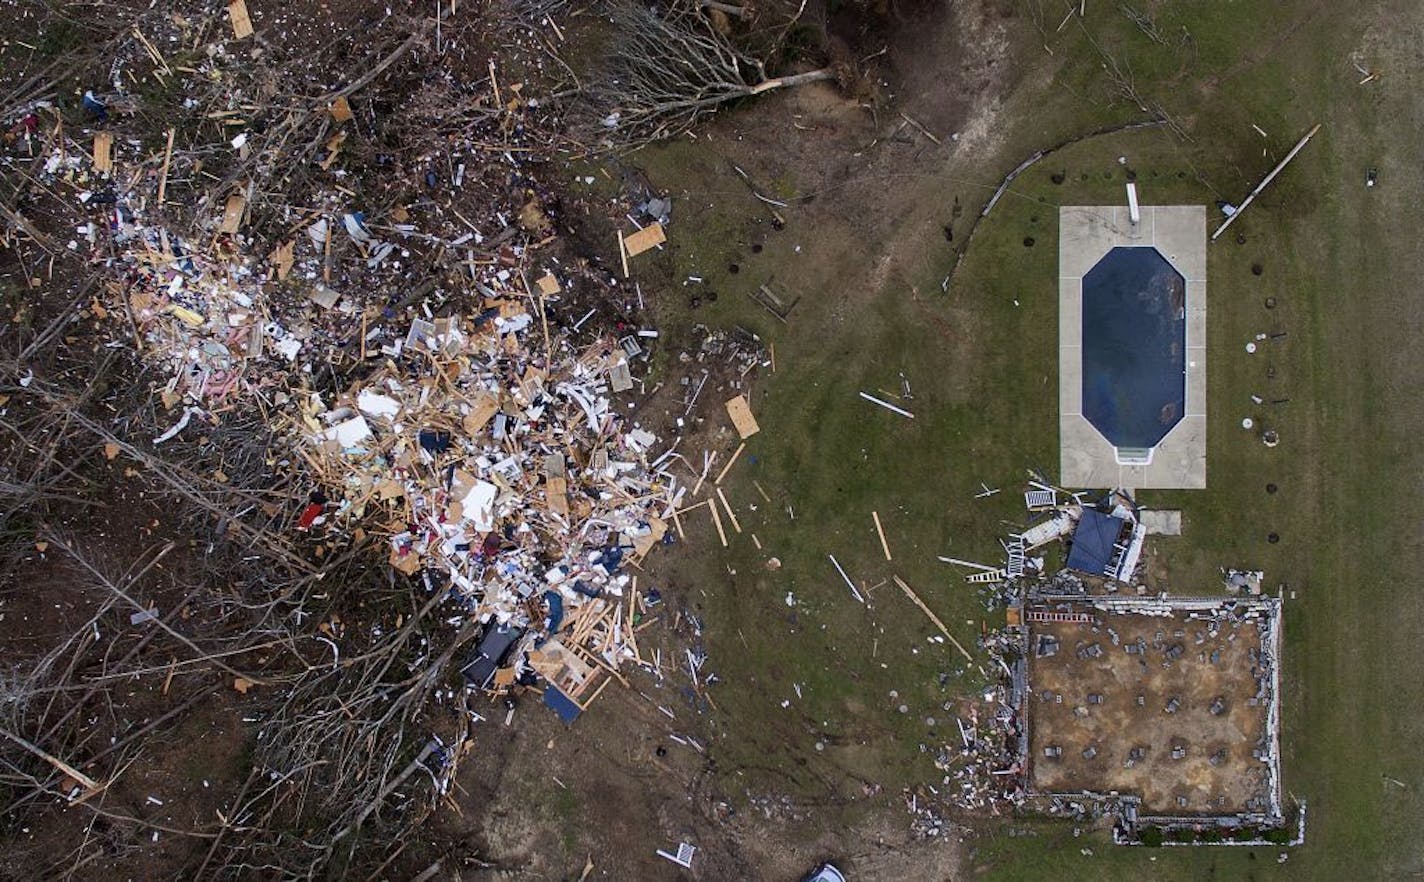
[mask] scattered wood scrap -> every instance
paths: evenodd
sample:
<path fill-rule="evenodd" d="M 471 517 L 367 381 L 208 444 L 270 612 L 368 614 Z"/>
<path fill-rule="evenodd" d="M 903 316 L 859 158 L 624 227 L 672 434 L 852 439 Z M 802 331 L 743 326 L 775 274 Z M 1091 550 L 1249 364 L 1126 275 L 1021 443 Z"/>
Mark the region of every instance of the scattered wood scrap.
<path fill-rule="evenodd" d="M 893 575 L 893 580 L 902 590 L 908 598 L 912 600 L 941 632 L 964 656 L 968 660 L 972 662 L 973 658 L 967 651 L 953 636 L 942 622 L 923 602 L 918 596 L 898 575 Z"/>
<path fill-rule="evenodd" d="M 246 206 L 246 199 L 240 194 L 231 194 L 226 202 L 223 218 L 219 228 L 219 233 L 235 234 L 239 231 Z"/>
<path fill-rule="evenodd" d="M 338 123 L 345 122 L 351 120 L 354 116 L 346 97 L 340 96 L 329 106 L 328 110 L 333 120 Z"/>
<path fill-rule="evenodd" d="M 99 132 L 94 135 L 93 150 L 93 158 L 96 171 L 107 174 L 112 173 L 113 169 L 112 151 L 113 135 L 109 132 Z"/>
<path fill-rule="evenodd" d="M 726 409 L 740 437 L 744 440 L 758 433 L 759 426 L 752 413 L 745 395 L 739 395 L 726 402 Z"/>
<path fill-rule="evenodd" d="M 891 554 L 877 511 L 872 511 L 872 516 L 886 560 L 888 561 L 892 560 Z"/>
<path fill-rule="evenodd" d="M 244 0 L 229 0 L 228 9 L 235 38 L 239 41 L 252 36 L 254 32 L 250 18 Z"/>
<path fill-rule="evenodd" d="M 624 247 L 628 257 L 634 257 L 665 242 L 666 238 L 662 225 L 658 223 L 654 223 L 634 233 L 623 238 Z"/>

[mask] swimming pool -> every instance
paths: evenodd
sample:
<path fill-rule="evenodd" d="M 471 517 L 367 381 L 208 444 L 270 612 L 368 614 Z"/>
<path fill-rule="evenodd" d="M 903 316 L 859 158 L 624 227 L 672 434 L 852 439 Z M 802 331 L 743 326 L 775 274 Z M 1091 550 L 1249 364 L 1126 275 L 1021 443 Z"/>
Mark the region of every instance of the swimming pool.
<path fill-rule="evenodd" d="M 1123 455 L 1144 455 L 1159 443 L 1184 416 L 1186 392 L 1186 362 L 1185 279 L 1155 247 L 1118 247 L 1110 249 L 1082 278 L 1082 414 Z"/>

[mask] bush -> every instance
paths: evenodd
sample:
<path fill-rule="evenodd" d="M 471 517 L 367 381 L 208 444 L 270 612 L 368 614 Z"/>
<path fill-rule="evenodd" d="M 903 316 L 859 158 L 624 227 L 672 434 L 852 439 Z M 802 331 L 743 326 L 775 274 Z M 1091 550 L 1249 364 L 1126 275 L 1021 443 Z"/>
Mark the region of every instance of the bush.
<path fill-rule="evenodd" d="M 1243 826 L 1234 830 L 1231 837 L 1238 842 L 1244 842 L 1253 840 L 1259 835 L 1258 831 L 1254 828 Z"/>
<path fill-rule="evenodd" d="M 1193 830 L 1181 828 L 1183 829 L 1173 829 L 1170 833 L 1171 840 L 1175 842 L 1191 842 L 1196 838 Z"/>
<path fill-rule="evenodd" d="M 1210 828 L 1201 832 L 1198 837 L 1199 841 L 1207 843 L 1220 843 L 1223 839 L 1223 833 L 1218 829 L 1214 828 Z"/>
<path fill-rule="evenodd" d="M 1161 847 L 1165 839 L 1164 832 L 1160 827 L 1153 826 L 1149 826 L 1140 830 L 1138 834 L 1138 840 L 1142 845 L 1150 847 Z"/>
<path fill-rule="evenodd" d="M 1271 843 L 1279 845 L 1286 845 L 1290 840 L 1290 833 L 1283 828 L 1274 828 L 1264 832 L 1262 838 Z"/>

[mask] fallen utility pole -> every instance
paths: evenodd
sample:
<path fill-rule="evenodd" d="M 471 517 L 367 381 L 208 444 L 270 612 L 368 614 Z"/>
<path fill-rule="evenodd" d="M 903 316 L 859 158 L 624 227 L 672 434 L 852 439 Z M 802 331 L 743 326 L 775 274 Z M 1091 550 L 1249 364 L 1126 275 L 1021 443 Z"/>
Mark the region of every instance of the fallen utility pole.
<path fill-rule="evenodd" d="M 1274 179 L 1320 129 L 1322 125 L 1316 124 L 1311 130 L 1304 135 L 1284 158 L 1257 186 L 1242 203 L 1217 229 L 1210 237 L 1214 242 L 1244 211 L 1259 193 Z"/>

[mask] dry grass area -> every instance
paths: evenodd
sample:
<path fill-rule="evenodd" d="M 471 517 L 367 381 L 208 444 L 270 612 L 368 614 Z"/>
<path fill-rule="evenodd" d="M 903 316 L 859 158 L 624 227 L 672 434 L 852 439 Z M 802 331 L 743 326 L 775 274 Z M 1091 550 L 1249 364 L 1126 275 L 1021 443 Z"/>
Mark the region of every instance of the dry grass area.
<path fill-rule="evenodd" d="M 1030 628 L 1029 709 L 1031 784 L 1039 792 L 1113 791 L 1140 794 L 1147 814 L 1225 814 L 1251 810 L 1267 793 L 1266 767 L 1253 753 L 1266 728 L 1267 703 L 1254 700 L 1258 690 L 1255 660 L 1263 642 L 1257 622 L 1221 620 L 1213 636 L 1210 623 L 1177 615 L 1168 618 L 1129 614 L 1099 614 L 1094 623 L 1034 622 Z M 1041 643 L 1057 638 L 1057 653 L 1039 656 Z M 1057 746 L 1062 756 L 1044 755 Z"/>

